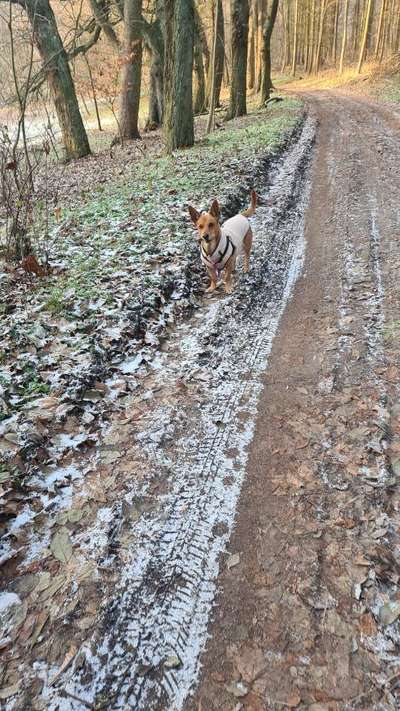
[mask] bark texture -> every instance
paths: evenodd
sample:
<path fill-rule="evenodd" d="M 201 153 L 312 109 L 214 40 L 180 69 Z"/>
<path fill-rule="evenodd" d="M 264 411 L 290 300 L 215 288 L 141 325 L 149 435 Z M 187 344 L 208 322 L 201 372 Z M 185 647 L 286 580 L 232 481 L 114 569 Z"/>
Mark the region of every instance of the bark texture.
<path fill-rule="evenodd" d="M 247 114 L 246 97 L 247 67 L 248 41 L 248 31 L 249 9 L 248 0 L 231 0 L 231 36 L 232 58 L 232 72 L 230 92 L 230 105 L 228 114 L 228 118 L 233 118 Z"/>
<path fill-rule="evenodd" d="M 262 57 L 263 65 L 262 72 L 261 95 L 261 103 L 264 104 L 270 97 L 270 93 L 272 85 L 271 76 L 271 39 L 277 15 L 279 0 L 272 0 L 268 15 L 263 30 L 263 38 Z"/>
<path fill-rule="evenodd" d="M 138 126 L 142 65 L 142 37 L 141 22 L 142 0 L 124 0 L 124 46 L 120 114 L 120 130 L 122 139 L 134 139 L 140 137 Z"/>
<path fill-rule="evenodd" d="M 33 29 L 35 43 L 41 56 L 61 131 L 67 160 L 90 155 L 90 148 L 85 128 L 82 119 L 67 57 L 57 26 L 54 14 L 48 0 L 28 0 L 23 4 Z"/>
<path fill-rule="evenodd" d="M 151 24 L 142 18 L 142 25 L 143 37 L 147 48 L 151 55 L 149 108 L 148 117 L 146 124 L 146 130 L 152 130 L 157 128 L 162 125 L 164 110 L 164 8 L 162 3 L 158 2 L 156 6 L 156 18 Z"/>
<path fill-rule="evenodd" d="M 202 113 L 205 109 L 206 105 L 206 88 L 204 67 L 202 47 L 200 39 L 197 34 L 194 43 L 194 71 L 196 80 L 194 96 L 194 106 L 193 110 L 195 115 Z"/>
<path fill-rule="evenodd" d="M 167 149 L 171 151 L 181 147 L 191 146 L 194 142 L 194 129 L 192 99 L 192 67 L 193 63 L 194 17 L 193 4 L 192 0 L 165 0 L 165 53 L 164 94 L 165 106 L 164 129 Z"/>

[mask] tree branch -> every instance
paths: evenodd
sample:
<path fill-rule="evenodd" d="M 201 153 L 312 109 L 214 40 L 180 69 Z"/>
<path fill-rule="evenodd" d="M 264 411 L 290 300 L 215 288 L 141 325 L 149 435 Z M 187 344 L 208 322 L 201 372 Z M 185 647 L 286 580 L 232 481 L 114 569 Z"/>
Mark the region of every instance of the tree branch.
<path fill-rule="evenodd" d="M 87 42 L 75 47 L 69 52 L 67 52 L 67 56 L 69 61 L 73 59 L 80 54 L 86 54 L 92 46 L 94 46 L 98 40 L 101 34 L 102 29 L 98 24 L 95 28 L 93 35 Z"/>
<path fill-rule="evenodd" d="M 109 8 L 108 3 L 104 2 L 104 0 L 90 0 L 90 5 L 96 22 L 102 29 L 105 35 L 116 49 L 120 52 L 121 44 L 111 22 L 109 20 Z"/>

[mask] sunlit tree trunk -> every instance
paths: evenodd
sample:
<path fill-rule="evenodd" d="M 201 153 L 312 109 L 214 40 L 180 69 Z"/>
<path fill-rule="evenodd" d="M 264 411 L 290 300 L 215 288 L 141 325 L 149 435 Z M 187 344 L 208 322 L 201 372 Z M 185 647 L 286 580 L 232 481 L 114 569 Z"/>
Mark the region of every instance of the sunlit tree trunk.
<path fill-rule="evenodd" d="M 292 76 L 295 76 L 296 71 L 297 57 L 298 33 L 298 0 L 295 0 L 294 9 L 294 18 L 293 41 L 293 46 L 292 65 L 291 70 Z"/>
<path fill-rule="evenodd" d="M 381 0 L 381 7 L 379 15 L 378 27 L 376 36 L 375 53 L 375 58 L 378 58 L 380 46 L 382 38 L 383 23 L 386 5 L 386 0 Z"/>
<path fill-rule="evenodd" d="M 336 65 L 337 53 L 337 45 L 338 31 L 339 9 L 339 4 L 338 0 L 335 0 L 334 12 L 333 25 L 333 29 L 332 52 L 332 61 L 334 65 Z"/>
<path fill-rule="evenodd" d="M 363 62 L 365 58 L 366 47 L 371 18 L 372 0 L 368 0 L 364 26 L 359 57 L 357 69 L 357 73 L 361 72 Z"/>
<path fill-rule="evenodd" d="M 286 19 L 286 14 L 285 7 L 284 3 L 281 3 L 280 8 L 281 22 L 283 38 L 283 42 L 281 44 L 281 73 L 283 73 L 285 68 L 286 56 L 286 44 L 287 40 Z"/>
<path fill-rule="evenodd" d="M 344 14 L 343 21 L 342 42 L 340 58 L 339 73 L 342 74 L 345 54 L 347 41 L 348 21 L 349 0 L 345 0 Z"/>
<path fill-rule="evenodd" d="M 315 72 L 318 73 L 320 65 L 322 44 L 324 26 L 326 6 L 326 0 L 321 0 L 320 16 L 319 21 L 319 26 L 318 39 L 315 58 L 314 69 Z"/>
<path fill-rule="evenodd" d="M 352 35 L 351 39 L 352 49 L 352 56 L 354 60 L 358 50 L 359 37 L 360 31 L 359 29 L 361 10 L 360 4 L 360 0 L 355 0 L 353 12 L 353 16 L 351 25 L 352 29 Z"/>

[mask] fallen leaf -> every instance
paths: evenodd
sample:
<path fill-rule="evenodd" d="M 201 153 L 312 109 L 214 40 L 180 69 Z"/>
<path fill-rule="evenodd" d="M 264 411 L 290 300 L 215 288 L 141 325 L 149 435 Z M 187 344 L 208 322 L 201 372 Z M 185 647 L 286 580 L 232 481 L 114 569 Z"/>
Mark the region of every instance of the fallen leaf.
<path fill-rule="evenodd" d="M 233 682 L 228 686 L 226 687 L 228 692 L 230 693 L 237 698 L 241 698 L 245 697 L 248 693 L 248 689 L 244 683 L 240 682 Z"/>
<path fill-rule="evenodd" d="M 50 549 L 54 557 L 63 563 L 68 563 L 72 556 L 73 551 L 72 546 L 69 535 L 67 529 L 61 528 L 53 537 L 50 545 Z"/>
<path fill-rule="evenodd" d="M 47 275 L 45 269 L 39 264 L 35 255 L 31 254 L 24 258 L 21 262 L 20 266 L 28 273 L 33 273 L 40 277 Z"/>
<path fill-rule="evenodd" d="M 368 636 L 373 636 L 376 634 L 377 630 L 376 624 L 372 614 L 368 612 L 361 615 L 359 619 L 360 630 L 363 635 Z"/>
<path fill-rule="evenodd" d="M 290 708 L 296 708 L 301 702 L 301 698 L 298 693 L 299 692 L 293 692 L 288 698 L 286 702 L 286 705 Z"/>
<path fill-rule="evenodd" d="M 382 606 L 379 611 L 379 618 L 383 625 L 387 626 L 395 622 L 400 615 L 400 602 L 396 601 L 390 601 Z"/>
<path fill-rule="evenodd" d="M 53 677 L 49 680 L 49 686 L 52 686 L 59 677 L 65 670 L 69 665 L 77 652 L 77 647 L 72 644 L 64 659 L 59 669 Z"/>
<path fill-rule="evenodd" d="M 240 562 L 240 555 L 239 553 L 235 553 L 229 557 L 226 564 L 228 569 L 230 569 L 239 564 Z"/>
<path fill-rule="evenodd" d="M 9 698 L 14 695 L 17 694 L 21 685 L 21 681 L 19 681 L 14 684 L 7 687 L 3 687 L 0 691 L 0 699 L 4 700 Z"/>
<path fill-rule="evenodd" d="M 181 665 L 181 661 L 177 656 L 173 655 L 170 655 L 164 662 L 164 667 L 171 669 L 180 667 Z"/>
<path fill-rule="evenodd" d="M 355 557 L 354 562 L 354 564 L 360 566 L 365 566 L 369 567 L 371 564 L 371 562 L 361 554 L 359 554 Z"/>
<path fill-rule="evenodd" d="M 29 648 L 32 648 L 36 643 L 49 617 L 49 613 L 47 610 L 43 610 L 43 611 L 39 613 L 35 629 L 29 643 Z"/>
<path fill-rule="evenodd" d="M 83 515 L 83 510 L 81 509 L 71 509 L 68 513 L 68 520 L 72 523 L 76 523 L 80 521 Z"/>

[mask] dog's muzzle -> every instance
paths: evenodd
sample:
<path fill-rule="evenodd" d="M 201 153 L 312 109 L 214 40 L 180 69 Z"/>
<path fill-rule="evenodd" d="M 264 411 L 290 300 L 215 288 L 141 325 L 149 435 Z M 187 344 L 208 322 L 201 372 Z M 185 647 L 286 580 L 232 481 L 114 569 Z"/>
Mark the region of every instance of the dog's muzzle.
<path fill-rule="evenodd" d="M 211 238 L 210 237 L 209 235 L 203 235 L 202 238 L 206 243 L 209 243 Z"/>

